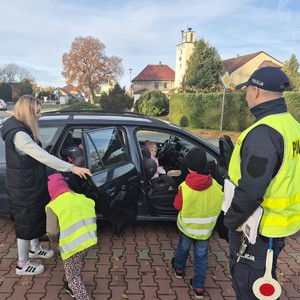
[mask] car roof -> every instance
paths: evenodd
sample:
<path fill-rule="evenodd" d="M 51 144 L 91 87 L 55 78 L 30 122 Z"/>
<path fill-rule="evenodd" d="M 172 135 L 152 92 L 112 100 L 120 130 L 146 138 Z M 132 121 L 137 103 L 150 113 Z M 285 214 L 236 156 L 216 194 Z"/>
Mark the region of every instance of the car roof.
<path fill-rule="evenodd" d="M 169 122 L 150 117 L 135 113 L 131 112 L 123 112 L 100 110 L 62 110 L 58 111 L 53 111 L 42 113 L 42 116 L 38 119 L 42 123 L 48 123 L 48 121 L 55 121 L 59 123 L 69 124 L 82 123 L 87 123 L 92 124 L 100 122 L 104 124 L 125 125 L 149 125 L 161 127 L 168 127 Z"/>

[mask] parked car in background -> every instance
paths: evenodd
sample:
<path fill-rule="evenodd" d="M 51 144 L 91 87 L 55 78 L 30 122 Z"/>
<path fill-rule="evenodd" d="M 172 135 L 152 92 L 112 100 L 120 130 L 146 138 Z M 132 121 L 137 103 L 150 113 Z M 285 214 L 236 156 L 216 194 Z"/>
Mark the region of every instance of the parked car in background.
<path fill-rule="evenodd" d="M 85 181 L 77 176 L 70 173 L 62 173 L 67 182 L 74 191 L 81 193 L 95 200 L 97 217 L 110 220 L 113 226 L 113 233 L 118 234 L 137 220 L 149 220 L 162 221 L 176 220 L 177 212 L 173 205 L 173 201 L 178 189 L 178 185 L 184 180 L 188 172 L 184 162 L 184 158 L 191 148 L 197 146 L 203 149 L 207 156 L 207 170 L 222 185 L 224 177 L 227 173 L 227 168 L 233 145 L 228 137 L 220 138 L 220 144 L 219 148 L 211 144 L 207 141 L 178 126 L 153 118 L 126 112 L 91 111 L 60 111 L 43 113 L 39 121 L 39 125 L 43 148 L 50 153 L 65 160 L 71 160 L 65 150 L 79 147 L 84 150 L 75 153 L 81 153 L 80 161 L 89 168 L 93 176 Z M 144 144 L 147 139 L 157 143 L 159 163 L 167 170 L 181 170 L 182 174 L 178 177 L 172 177 L 173 183 L 162 181 L 154 186 L 151 179 L 155 170 Z M 4 142 L 0 138 L 0 216 L 6 218 L 10 216 L 10 212 L 5 187 L 5 157 Z M 55 171 L 48 169 L 48 173 Z"/>
<path fill-rule="evenodd" d="M 6 102 L 2 99 L 0 99 L 0 110 L 7 110 L 7 106 Z"/>

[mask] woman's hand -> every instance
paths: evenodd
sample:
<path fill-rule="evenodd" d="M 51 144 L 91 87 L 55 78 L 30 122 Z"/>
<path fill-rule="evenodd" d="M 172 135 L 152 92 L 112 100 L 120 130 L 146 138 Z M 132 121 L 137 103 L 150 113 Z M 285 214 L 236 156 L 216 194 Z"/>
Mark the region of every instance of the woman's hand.
<path fill-rule="evenodd" d="M 89 169 L 75 166 L 74 164 L 73 166 L 72 173 L 77 175 L 81 178 L 87 179 L 87 175 L 91 177 L 92 175 Z"/>

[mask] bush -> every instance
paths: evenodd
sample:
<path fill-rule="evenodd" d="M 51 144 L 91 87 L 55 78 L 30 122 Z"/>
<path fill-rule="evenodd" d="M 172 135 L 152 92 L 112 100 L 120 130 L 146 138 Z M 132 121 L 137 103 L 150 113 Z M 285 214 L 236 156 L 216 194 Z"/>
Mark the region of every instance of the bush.
<path fill-rule="evenodd" d="M 300 122 L 300 114 L 299 97 L 299 92 L 285 92 L 284 94 L 285 100 L 286 98 L 287 106 L 289 111 L 298 122 Z"/>
<path fill-rule="evenodd" d="M 222 107 L 223 97 L 223 93 L 173 93 L 170 98 L 170 107 L 169 120 L 173 123 L 185 127 L 218 130 L 220 129 Z M 227 91 L 225 95 L 224 107 L 222 125 L 222 130 L 241 132 L 254 123 L 255 118 L 251 113 L 246 100 L 246 93 L 244 92 Z M 283 96 L 285 98 L 288 110 L 295 119 L 300 123 L 300 108 L 299 104 L 300 92 L 284 92 Z"/>
<path fill-rule="evenodd" d="M 141 95 L 141 97 L 136 102 L 134 107 L 135 111 L 136 112 L 149 116 L 153 116 L 153 117 L 166 115 L 169 111 L 169 101 L 166 95 L 160 91 L 156 90 L 152 91 L 149 91 Z"/>
<path fill-rule="evenodd" d="M 181 117 L 179 124 L 181 127 L 188 127 L 189 126 L 188 119 L 185 115 Z"/>
<path fill-rule="evenodd" d="M 222 106 L 223 93 L 178 93 L 176 94 L 172 94 L 170 100 L 170 112 L 169 117 L 170 121 L 183 127 L 198 128 L 217 130 L 220 129 Z M 241 131 L 253 123 L 253 117 L 250 112 L 245 99 L 245 93 L 227 92 L 225 99 L 223 116 L 222 129 L 233 131 Z"/>

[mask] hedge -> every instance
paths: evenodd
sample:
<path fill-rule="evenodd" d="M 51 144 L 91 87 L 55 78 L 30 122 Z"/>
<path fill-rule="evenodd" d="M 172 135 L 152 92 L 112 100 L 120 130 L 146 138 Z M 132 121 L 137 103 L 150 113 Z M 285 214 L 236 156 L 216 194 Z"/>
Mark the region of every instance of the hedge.
<path fill-rule="evenodd" d="M 223 93 L 175 93 L 171 95 L 169 103 L 169 121 L 182 127 L 199 128 L 215 130 L 220 130 L 223 97 Z M 254 123 L 254 117 L 251 113 L 247 104 L 245 92 L 229 92 L 225 94 L 222 130 L 235 131 L 242 131 Z M 300 92 L 285 92 L 284 96 L 286 100 L 288 108 L 292 115 L 300 122 L 300 106 L 298 102 L 300 99 Z"/>

